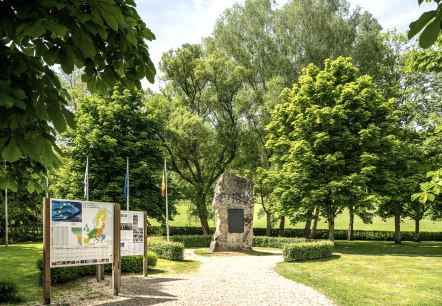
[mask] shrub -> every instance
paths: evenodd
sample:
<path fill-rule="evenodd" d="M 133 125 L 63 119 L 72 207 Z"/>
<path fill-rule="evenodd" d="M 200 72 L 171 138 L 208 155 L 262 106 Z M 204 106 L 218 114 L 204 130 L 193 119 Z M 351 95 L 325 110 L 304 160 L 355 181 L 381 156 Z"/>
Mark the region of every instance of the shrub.
<path fill-rule="evenodd" d="M 161 240 L 153 240 L 151 239 L 148 243 L 148 249 L 153 252 L 156 253 L 159 258 L 167 259 L 168 260 L 179 261 L 183 260 L 184 252 L 184 244 L 180 242 L 175 242 L 171 241 L 169 242 Z"/>
<path fill-rule="evenodd" d="M 10 280 L 0 280 L 0 303 L 17 303 L 22 301 L 22 297 L 19 295 L 16 283 Z"/>
<path fill-rule="evenodd" d="M 301 238 L 279 237 L 274 237 L 258 236 L 254 236 L 253 241 L 253 246 L 256 247 L 262 247 L 279 248 L 283 248 L 283 246 L 289 243 L 297 243 L 304 242 L 307 240 L 305 238 Z"/>
<path fill-rule="evenodd" d="M 192 235 L 186 236 L 181 235 L 177 236 L 171 236 L 170 239 L 171 241 L 183 243 L 185 248 L 202 247 L 209 247 L 210 245 L 211 240 L 212 236 L 210 235 Z"/>
<path fill-rule="evenodd" d="M 74 280 L 84 276 L 95 275 L 96 273 L 96 265 L 86 265 L 84 266 L 79 266 L 63 267 L 51 268 L 51 284 L 57 284 L 65 282 Z M 137 255 L 135 256 L 126 256 L 122 257 L 121 262 L 121 266 L 122 272 L 137 273 L 142 273 L 143 269 L 143 255 Z M 152 252 L 148 252 L 148 267 L 152 267 L 156 266 L 157 260 L 156 254 Z M 39 280 L 39 284 L 42 285 L 43 259 L 39 259 L 37 262 L 37 266 L 40 272 Z M 105 264 L 104 268 L 106 272 L 112 271 L 112 264 Z"/>
<path fill-rule="evenodd" d="M 318 259 L 331 256 L 334 248 L 334 243 L 330 241 L 318 241 L 316 242 L 308 242 L 294 243 L 286 244 L 283 249 L 283 254 L 284 260 L 289 262 L 294 261 L 314 259 Z"/>

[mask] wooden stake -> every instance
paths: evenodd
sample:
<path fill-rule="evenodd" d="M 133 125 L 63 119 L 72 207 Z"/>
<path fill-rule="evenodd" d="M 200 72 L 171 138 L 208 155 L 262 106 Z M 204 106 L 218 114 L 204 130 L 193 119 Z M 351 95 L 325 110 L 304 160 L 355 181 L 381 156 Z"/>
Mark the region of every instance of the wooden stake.
<path fill-rule="evenodd" d="M 45 197 L 43 200 L 43 304 L 48 306 L 51 302 L 51 286 L 50 265 L 50 222 L 51 218 L 50 203 L 50 198 Z"/>
<path fill-rule="evenodd" d="M 147 245 L 147 212 L 144 212 L 143 215 L 143 244 L 144 244 L 143 248 L 144 252 L 143 259 L 143 276 L 147 278 L 148 266 Z"/>
<path fill-rule="evenodd" d="M 121 209 L 120 204 L 115 203 L 114 208 L 114 230 L 113 252 L 112 275 L 112 281 L 113 295 L 118 296 L 121 284 L 121 258 L 120 235 L 120 213 Z"/>

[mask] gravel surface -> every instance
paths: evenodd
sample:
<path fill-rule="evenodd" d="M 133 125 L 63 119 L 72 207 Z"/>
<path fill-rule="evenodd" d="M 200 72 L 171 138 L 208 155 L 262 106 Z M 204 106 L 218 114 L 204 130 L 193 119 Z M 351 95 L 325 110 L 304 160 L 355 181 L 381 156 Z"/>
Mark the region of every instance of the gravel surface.
<path fill-rule="evenodd" d="M 192 250 L 186 250 L 185 259 L 189 259 L 202 261 L 199 271 L 194 273 L 174 276 L 145 278 L 139 277 L 123 277 L 121 294 L 118 299 L 78 301 L 71 303 L 77 305 L 204 305 L 239 305 L 255 306 L 264 305 L 334 305 L 326 297 L 312 289 L 279 276 L 274 270 L 275 264 L 283 260 L 280 253 L 264 256 L 251 256 L 238 253 L 220 253 L 214 256 L 196 256 Z"/>

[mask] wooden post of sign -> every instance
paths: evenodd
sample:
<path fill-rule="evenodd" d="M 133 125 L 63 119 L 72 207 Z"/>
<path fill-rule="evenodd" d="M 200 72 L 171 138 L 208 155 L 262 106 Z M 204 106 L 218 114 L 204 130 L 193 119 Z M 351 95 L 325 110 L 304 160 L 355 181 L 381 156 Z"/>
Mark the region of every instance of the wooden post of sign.
<path fill-rule="evenodd" d="M 113 248 L 113 252 L 112 275 L 112 283 L 113 295 L 118 296 L 120 288 L 121 282 L 121 257 L 120 234 L 120 212 L 121 208 L 119 203 L 114 205 L 114 229 L 113 236 L 114 234 Z"/>
<path fill-rule="evenodd" d="M 143 259 L 143 276 L 147 278 L 148 266 L 147 245 L 147 214 L 148 213 L 144 212 L 143 217 L 143 244 L 144 244 L 143 248 L 144 252 Z"/>
<path fill-rule="evenodd" d="M 51 302 L 51 286 L 50 265 L 50 222 L 51 218 L 50 203 L 50 198 L 45 197 L 43 200 L 43 304 L 48 306 Z"/>

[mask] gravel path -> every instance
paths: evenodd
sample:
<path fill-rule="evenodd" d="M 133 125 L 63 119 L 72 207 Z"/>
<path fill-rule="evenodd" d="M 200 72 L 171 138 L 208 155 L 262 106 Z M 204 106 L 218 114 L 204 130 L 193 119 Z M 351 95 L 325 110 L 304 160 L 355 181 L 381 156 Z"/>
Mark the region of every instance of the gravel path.
<path fill-rule="evenodd" d="M 202 305 L 206 306 L 213 305 L 245 305 L 249 306 L 270 305 L 334 305 L 326 297 L 312 289 L 279 276 L 274 270 L 275 264 L 283 260 L 280 253 L 264 256 L 252 256 L 235 253 L 221 253 L 214 256 L 196 256 L 192 250 L 186 250 L 185 258 L 202 261 L 199 271 L 191 274 L 173 276 L 145 278 L 137 277 L 123 277 L 123 286 L 120 296 L 117 300 L 96 301 L 87 305 L 193 305 Z"/>

